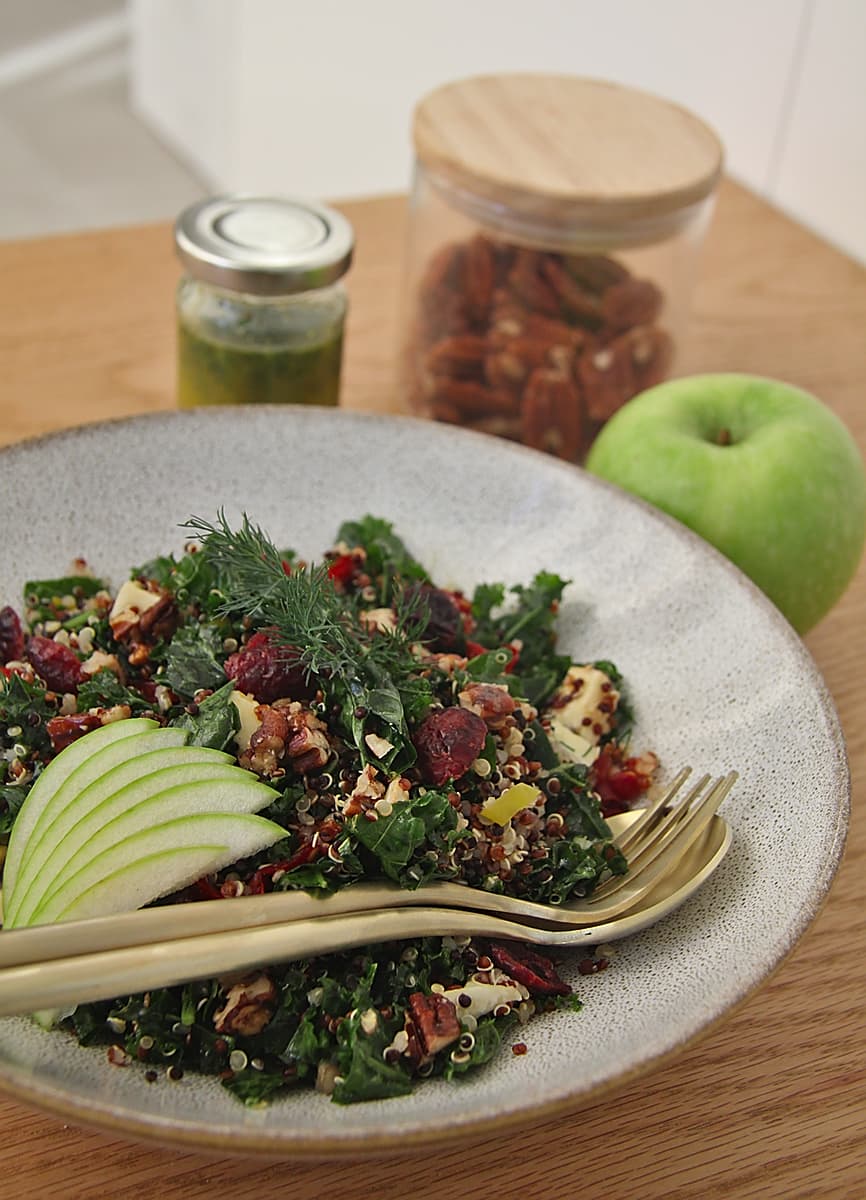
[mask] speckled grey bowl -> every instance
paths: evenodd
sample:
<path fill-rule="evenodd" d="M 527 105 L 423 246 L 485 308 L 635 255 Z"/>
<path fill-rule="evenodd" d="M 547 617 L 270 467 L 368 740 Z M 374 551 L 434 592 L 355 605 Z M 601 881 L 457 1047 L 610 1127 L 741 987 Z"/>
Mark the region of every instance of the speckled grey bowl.
<path fill-rule="evenodd" d="M 574 961 L 564 970 L 584 999 L 584 1011 L 539 1018 L 521 1033 L 529 1052 L 517 1058 L 505 1048 L 497 1061 L 463 1084 L 425 1084 L 410 1097 L 342 1108 L 313 1093 L 295 1094 L 262 1110 L 246 1110 L 211 1080 L 146 1083 L 141 1071 L 109 1067 L 103 1051 L 81 1049 L 63 1035 L 44 1033 L 25 1020 L 0 1020 L 0 1086 L 11 1095 L 68 1119 L 121 1133 L 214 1150 L 325 1157 L 396 1150 L 492 1129 L 576 1103 L 681 1047 L 759 984 L 794 944 L 817 911 L 838 865 L 848 820 L 849 782 L 843 741 L 832 703 L 803 644 L 769 602 L 722 557 L 683 527 L 576 469 L 504 442 L 423 422 L 319 410 L 256 408 L 167 414 L 93 426 L 0 451 L 0 518 L 4 547 L 0 603 L 17 603 L 25 578 L 58 574 L 79 553 L 117 584 L 132 564 L 183 544 L 179 523 L 193 513 L 211 518 L 222 505 L 232 519 L 245 510 L 281 543 L 315 558 L 329 545 L 341 520 L 369 512 L 389 518 L 439 582 L 469 588 L 479 580 L 527 581 L 541 567 L 573 579 L 561 612 L 564 647 L 583 659 L 612 658 L 627 677 L 638 715 L 634 746 L 656 749 L 670 772 L 686 762 L 714 774 L 737 768 L 742 779 L 723 809 L 735 833 L 732 849 L 712 880 L 678 912 L 620 946 L 610 971 L 580 978 Z"/>

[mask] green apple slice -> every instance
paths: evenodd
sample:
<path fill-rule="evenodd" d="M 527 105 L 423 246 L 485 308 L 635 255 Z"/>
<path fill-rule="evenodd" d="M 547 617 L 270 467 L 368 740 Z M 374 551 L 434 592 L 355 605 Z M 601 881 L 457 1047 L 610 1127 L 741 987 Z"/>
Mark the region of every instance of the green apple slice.
<path fill-rule="evenodd" d="M 194 747 L 176 747 L 169 750 L 152 752 L 113 770 L 83 791 L 55 821 L 49 833 L 54 845 L 35 862 L 29 858 L 19 873 L 16 892 L 23 894 L 8 925 L 26 925 L 37 906 L 62 885 L 63 881 L 103 850 L 137 830 L 159 824 L 189 812 L 257 812 L 275 800 L 278 794 L 249 772 L 226 762 L 223 753 Z"/>
<path fill-rule="evenodd" d="M 4 888 L 5 923 L 9 925 L 17 919 L 19 908 L 33 883 L 40 874 L 51 855 L 79 819 L 109 795 L 169 761 L 165 756 L 181 754 L 184 762 L 209 762 L 214 758 L 224 765 L 231 760 L 231 755 L 182 746 L 185 735 L 180 729 L 157 729 L 137 735 L 133 742 L 125 739 L 99 749 L 87 763 L 81 764 L 55 792 L 50 808 L 39 817 L 22 852 L 13 886 Z"/>
<path fill-rule="evenodd" d="M 178 818 L 139 832 L 113 845 L 64 882 L 63 886 L 33 914 L 30 925 L 108 915 L 134 909 L 189 885 L 202 876 L 263 850 L 286 836 L 286 830 L 267 819 L 253 814 L 199 813 Z"/>
<path fill-rule="evenodd" d="M 156 722 L 146 718 L 135 718 L 112 723 L 91 732 L 71 744 L 57 755 L 45 768 L 32 787 L 16 817 L 11 833 L 3 868 L 4 905 L 6 909 L 14 894 L 16 880 L 22 857 L 31 841 L 31 835 L 43 814 L 49 813 L 63 805 L 52 804 L 58 791 L 82 765 L 86 765 L 95 753 L 114 744 L 159 729 Z M 124 751 L 129 758 L 129 747 Z"/>

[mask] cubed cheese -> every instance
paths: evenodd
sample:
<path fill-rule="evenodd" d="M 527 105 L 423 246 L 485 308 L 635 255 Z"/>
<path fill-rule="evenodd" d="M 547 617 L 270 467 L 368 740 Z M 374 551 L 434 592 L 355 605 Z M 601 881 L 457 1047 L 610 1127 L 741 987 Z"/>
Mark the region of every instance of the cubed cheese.
<path fill-rule="evenodd" d="M 596 744 L 602 736 L 612 728 L 613 717 L 620 697 L 609 677 L 601 670 L 592 666 L 571 666 L 552 699 L 550 712 L 560 723 L 592 744 Z"/>
<path fill-rule="evenodd" d="M 258 703 L 253 696 L 234 690 L 229 697 L 238 712 L 240 725 L 234 739 L 240 754 L 249 748 L 251 737 L 262 723 L 258 713 Z"/>

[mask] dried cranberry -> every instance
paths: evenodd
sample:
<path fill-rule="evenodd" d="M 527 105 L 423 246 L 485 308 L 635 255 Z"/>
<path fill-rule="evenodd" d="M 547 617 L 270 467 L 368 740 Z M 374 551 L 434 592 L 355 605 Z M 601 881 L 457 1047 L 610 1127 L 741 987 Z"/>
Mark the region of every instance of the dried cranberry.
<path fill-rule="evenodd" d="M 47 722 L 46 727 L 53 749 L 58 753 L 87 733 L 99 727 L 101 723 L 99 717 L 94 714 L 87 713 L 53 717 Z"/>
<path fill-rule="evenodd" d="M 36 672 L 48 688 L 54 691 L 66 693 L 75 693 L 83 678 L 80 660 L 68 646 L 37 634 L 29 639 L 26 649 L 26 656 Z"/>
<path fill-rule="evenodd" d="M 24 639 L 21 624 L 17 614 L 9 605 L 0 610 L 0 664 L 18 660 L 22 657 L 24 650 Z"/>
<path fill-rule="evenodd" d="M 512 643 L 508 643 L 504 649 L 510 653 L 510 659 L 502 668 L 503 674 L 509 674 L 513 673 L 519 661 L 520 655 L 520 648 Z M 488 648 L 474 641 L 466 639 L 465 647 L 466 655 L 470 658 L 476 657 L 491 652 Z"/>
<path fill-rule="evenodd" d="M 453 597 L 447 591 L 422 583 L 412 583 L 404 590 L 408 601 L 417 601 L 425 619 L 418 635 L 435 653 L 463 652 L 466 645 L 461 611 Z"/>
<path fill-rule="evenodd" d="M 262 894 L 268 889 L 268 885 L 273 886 L 271 882 L 273 876 L 279 872 L 285 873 L 314 860 L 323 853 L 323 849 L 318 843 L 314 845 L 310 842 L 305 842 L 291 858 L 267 864 L 257 869 L 247 880 L 247 886 L 251 894 Z"/>
<path fill-rule="evenodd" d="M 571 986 L 561 979 L 552 961 L 524 945 L 508 946 L 502 943 L 495 942 L 490 944 L 489 953 L 498 967 L 509 975 L 517 982 L 523 984 L 532 994 L 553 995 L 565 995 L 571 992 Z"/>
<path fill-rule="evenodd" d="M 213 900 L 222 899 L 222 893 L 214 885 L 208 877 L 202 877 L 189 887 L 188 892 L 192 898 L 204 900 Z"/>
<path fill-rule="evenodd" d="M 156 679 L 141 679 L 136 682 L 135 687 L 144 699 L 150 704 L 156 706 L 158 705 L 158 697 L 157 690 L 160 685 Z"/>
<path fill-rule="evenodd" d="M 234 680 L 239 690 L 252 695 L 259 703 L 268 704 L 280 698 L 309 699 L 315 695 L 316 687 L 308 682 L 305 670 L 300 661 L 298 650 L 291 646 L 274 643 L 266 632 L 259 632 L 252 636 L 245 646 L 226 660 L 224 667 L 227 677 Z"/>
<path fill-rule="evenodd" d="M 631 757 L 623 761 L 621 753 L 611 746 L 605 746 L 593 765 L 590 778 L 593 789 L 600 798 L 602 815 L 606 818 L 629 810 L 633 804 L 649 787 L 652 781 L 651 774 L 635 769 L 639 761 Z"/>
<path fill-rule="evenodd" d="M 450 707 L 429 715 L 415 732 L 413 740 L 418 756 L 418 765 L 425 782 L 438 786 L 450 779 L 459 779 L 480 754 L 487 736 L 487 725 L 477 714 L 461 707 Z"/>
<path fill-rule="evenodd" d="M 332 560 L 328 567 L 328 577 L 336 583 L 344 586 L 350 582 L 355 571 L 356 566 L 356 562 L 353 556 L 349 554 L 341 554 Z"/>

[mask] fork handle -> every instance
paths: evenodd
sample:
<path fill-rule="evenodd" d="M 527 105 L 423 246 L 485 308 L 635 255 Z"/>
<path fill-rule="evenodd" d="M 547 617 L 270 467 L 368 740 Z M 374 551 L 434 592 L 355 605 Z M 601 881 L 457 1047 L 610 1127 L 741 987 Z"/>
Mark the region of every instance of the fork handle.
<path fill-rule="evenodd" d="M 281 923 L 238 931 L 214 933 L 24 965 L 0 970 L 0 1017 L 67 1008 L 75 1004 L 133 994 L 154 988 L 171 986 L 200 978 L 211 978 L 233 972 L 245 972 L 277 963 L 315 956 L 364 945 L 404 939 L 408 937 L 479 935 L 547 944 L 572 945 L 600 940 L 594 929 L 548 931 L 469 911 L 429 908 L 389 909 Z"/>

